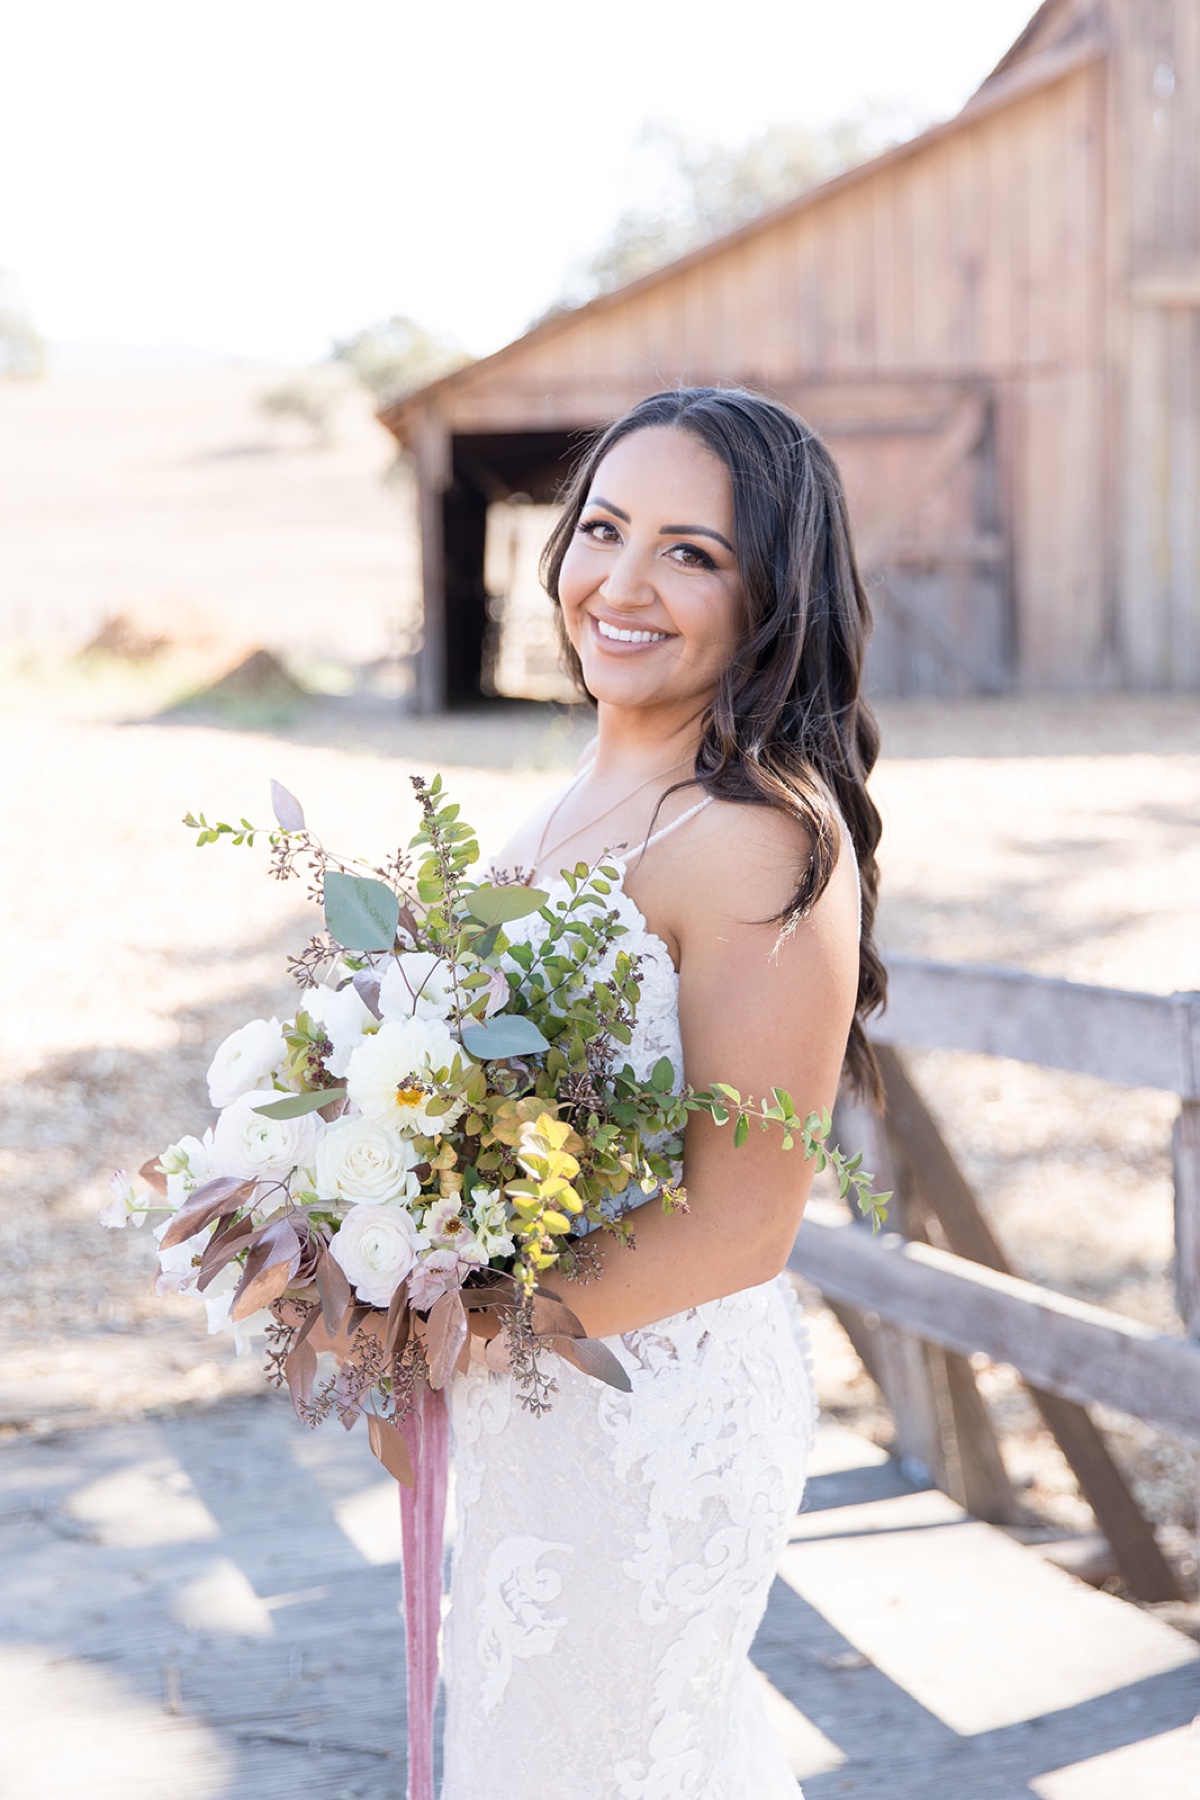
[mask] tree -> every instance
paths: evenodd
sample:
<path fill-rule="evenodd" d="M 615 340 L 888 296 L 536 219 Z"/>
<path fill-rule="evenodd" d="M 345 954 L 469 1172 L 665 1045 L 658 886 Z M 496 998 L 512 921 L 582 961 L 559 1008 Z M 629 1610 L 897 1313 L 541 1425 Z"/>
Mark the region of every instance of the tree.
<path fill-rule="evenodd" d="M 370 392 L 380 399 L 393 399 L 472 360 L 463 352 L 404 315 L 398 315 L 362 330 L 349 338 L 333 341 L 332 358 L 349 366 Z"/>
<path fill-rule="evenodd" d="M 777 123 L 739 147 L 693 140 L 662 124 L 643 131 L 639 147 L 648 164 L 646 186 L 657 198 L 625 209 L 600 247 L 570 271 L 566 290 L 555 310 L 578 305 L 595 295 L 646 273 L 881 151 L 919 129 L 922 121 L 896 107 L 873 102 L 860 113 L 818 129 Z"/>

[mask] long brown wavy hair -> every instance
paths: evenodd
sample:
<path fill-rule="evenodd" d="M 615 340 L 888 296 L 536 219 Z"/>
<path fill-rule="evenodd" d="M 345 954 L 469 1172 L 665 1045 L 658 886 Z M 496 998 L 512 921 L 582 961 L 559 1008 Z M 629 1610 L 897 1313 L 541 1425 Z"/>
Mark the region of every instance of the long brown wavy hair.
<path fill-rule="evenodd" d="M 871 624 L 870 607 L 857 567 L 841 479 L 830 453 L 812 429 L 786 407 L 755 393 L 739 389 L 689 388 L 651 394 L 596 437 L 582 454 L 564 493 L 564 510 L 542 554 L 542 580 L 557 606 L 561 568 L 600 463 L 619 441 L 644 428 L 671 427 L 689 431 L 724 463 L 732 481 L 738 564 L 747 607 L 743 634 L 703 721 L 693 779 L 715 798 L 774 807 L 802 821 L 814 847 L 778 920 L 782 939 L 809 913 L 829 882 L 840 851 L 839 814 L 852 836 L 861 878 L 862 922 L 858 992 L 846 1056 L 846 1073 L 856 1090 L 879 1097 L 879 1073 L 862 1022 L 886 1000 L 886 974 L 872 935 L 879 887 L 876 854 L 882 823 L 865 785 L 878 755 L 879 729 L 861 690 L 862 667 Z M 578 657 L 567 638 L 559 617 L 565 664 L 582 692 L 587 693 Z"/>

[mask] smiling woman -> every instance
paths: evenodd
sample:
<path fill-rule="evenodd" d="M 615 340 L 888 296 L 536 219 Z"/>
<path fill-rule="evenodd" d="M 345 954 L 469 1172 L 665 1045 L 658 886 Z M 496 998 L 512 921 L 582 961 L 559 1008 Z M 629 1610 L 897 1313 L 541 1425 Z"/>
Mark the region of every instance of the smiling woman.
<path fill-rule="evenodd" d="M 877 738 L 858 686 L 869 620 L 835 469 L 819 440 L 791 413 L 753 394 L 699 389 L 653 396 L 607 430 L 580 464 L 542 565 L 573 676 L 597 708 L 597 736 L 571 783 L 518 831 L 496 862 L 553 891 L 564 870 L 612 854 L 621 946 L 638 959 L 643 998 L 626 1056 L 639 1074 L 668 1058 L 679 1077 L 760 1094 L 781 1081 L 806 1113 L 831 1104 L 843 1068 L 869 1087 L 874 1073 L 860 1018 L 883 994 L 872 938 L 878 817 L 864 789 Z M 446 1639 L 445 1800 L 570 1795 L 573 1800 L 795 1800 L 796 1786 L 766 1721 L 747 1656 L 800 1493 L 813 1425 L 812 1389 L 792 1291 L 781 1275 L 802 1213 L 810 1173 L 757 1133 L 740 1151 L 710 1121 L 694 1119 L 685 1133 L 686 1212 L 633 1208 L 637 1250 L 604 1229 L 585 1239 L 586 1280 L 562 1287 L 572 1310 L 624 1365 L 631 1391 L 603 1390 L 564 1366 L 551 1414 L 533 1419 L 517 1405 L 514 1379 L 474 1362 L 450 1390 L 459 1496 L 456 1552 Z"/>

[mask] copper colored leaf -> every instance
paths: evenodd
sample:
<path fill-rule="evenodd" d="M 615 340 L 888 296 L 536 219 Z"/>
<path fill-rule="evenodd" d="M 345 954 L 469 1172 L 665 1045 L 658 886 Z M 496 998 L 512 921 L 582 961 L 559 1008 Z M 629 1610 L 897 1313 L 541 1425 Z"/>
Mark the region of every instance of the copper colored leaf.
<path fill-rule="evenodd" d="M 494 1306 L 512 1306 L 515 1298 L 515 1283 L 510 1281 L 506 1283 L 493 1282 L 476 1287 L 466 1287 L 461 1290 L 461 1296 L 465 1306 L 471 1311 L 484 1309 Z"/>
<path fill-rule="evenodd" d="M 278 823 L 285 831 L 302 831 L 306 825 L 302 806 L 295 796 L 277 780 L 272 778 L 270 786 L 273 812 Z"/>
<path fill-rule="evenodd" d="M 587 1335 L 585 1328 L 574 1313 L 561 1301 L 541 1293 L 533 1296 L 531 1321 L 534 1331 L 540 1335 L 566 1336 L 577 1339 L 584 1339 Z"/>
<path fill-rule="evenodd" d="M 553 1350 L 582 1372 L 624 1392 L 632 1392 L 632 1386 L 628 1373 L 614 1354 L 601 1341 L 588 1338 L 556 1337 L 547 1340 Z"/>
<path fill-rule="evenodd" d="M 313 1346 L 306 1341 L 300 1340 L 285 1359 L 284 1372 L 293 1406 L 299 1418 L 303 1419 L 303 1408 L 311 1404 L 317 1367 L 317 1355 Z"/>
<path fill-rule="evenodd" d="M 201 1256 L 196 1288 L 203 1291 L 226 1265 L 242 1251 L 250 1248 L 261 1228 L 255 1226 L 252 1218 L 234 1219 L 230 1224 L 220 1220 L 220 1226 Z"/>
<path fill-rule="evenodd" d="M 367 1414 L 367 1421 L 370 1446 L 373 1453 L 392 1477 L 406 1487 L 414 1487 L 415 1479 L 407 1448 L 402 1433 L 394 1423 L 375 1414 Z"/>
<path fill-rule="evenodd" d="M 410 1318 L 406 1284 L 402 1283 L 393 1295 L 387 1314 L 384 1338 L 384 1356 L 389 1360 L 400 1353 L 407 1342 L 410 1328 Z"/>
<path fill-rule="evenodd" d="M 430 1386 L 436 1389 L 443 1388 L 450 1377 L 467 1334 L 466 1312 L 460 1294 L 456 1290 L 443 1296 L 434 1305 L 428 1317 L 425 1348 L 428 1365 Z"/>
<path fill-rule="evenodd" d="M 247 1257 L 246 1266 L 231 1303 L 230 1318 L 238 1322 L 267 1306 L 285 1291 L 299 1264 L 301 1247 L 295 1231 L 287 1219 L 281 1218 L 269 1223 Z"/>
<path fill-rule="evenodd" d="M 247 1181 L 234 1177 L 218 1177 L 197 1188 L 177 1213 L 160 1241 L 160 1249 L 170 1248 L 185 1241 L 223 1213 L 230 1213 L 248 1199 L 257 1184 L 253 1180 Z"/>
<path fill-rule="evenodd" d="M 498 1335 L 486 1341 L 484 1356 L 487 1367 L 495 1372 L 506 1373 L 512 1369 L 512 1360 L 507 1331 L 501 1331 Z"/>
<path fill-rule="evenodd" d="M 158 1157 L 153 1157 L 142 1165 L 139 1171 L 140 1178 L 146 1182 L 154 1192 L 164 1198 L 167 1193 L 167 1186 L 166 1177 L 158 1167 Z"/>
<path fill-rule="evenodd" d="M 326 1329 L 331 1337 L 337 1336 L 353 1298 L 349 1282 L 340 1265 L 326 1248 L 318 1256 L 315 1272 L 315 1279 Z"/>

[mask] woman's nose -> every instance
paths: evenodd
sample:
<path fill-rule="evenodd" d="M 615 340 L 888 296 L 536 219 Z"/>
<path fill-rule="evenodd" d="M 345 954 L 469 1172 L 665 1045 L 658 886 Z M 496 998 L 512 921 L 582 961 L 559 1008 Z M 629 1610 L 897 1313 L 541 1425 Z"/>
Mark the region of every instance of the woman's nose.
<path fill-rule="evenodd" d="M 644 556 L 636 546 L 625 545 L 609 565 L 599 591 L 602 597 L 613 606 L 634 608 L 652 603 L 655 597 L 651 573 Z"/>

